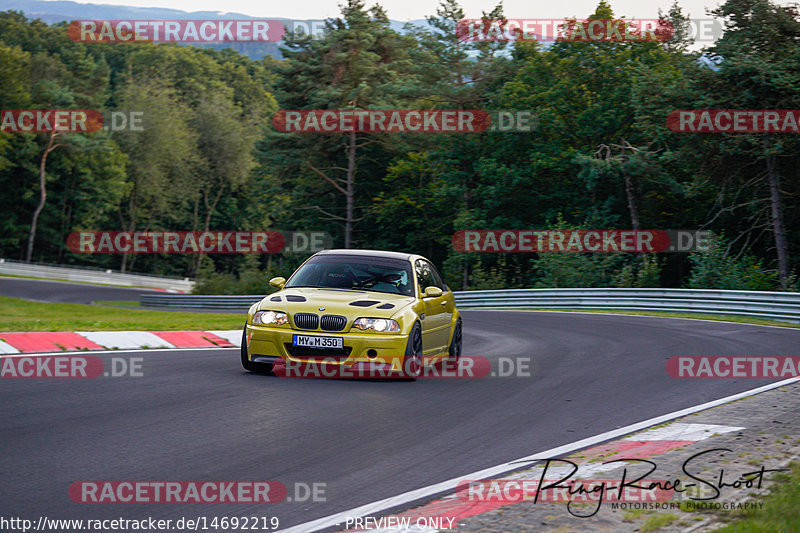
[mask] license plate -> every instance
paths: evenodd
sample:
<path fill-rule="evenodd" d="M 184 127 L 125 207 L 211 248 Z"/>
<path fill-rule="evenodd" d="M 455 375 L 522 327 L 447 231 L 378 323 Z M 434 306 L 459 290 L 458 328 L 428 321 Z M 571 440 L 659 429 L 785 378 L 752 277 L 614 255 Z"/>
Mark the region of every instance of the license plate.
<path fill-rule="evenodd" d="M 297 346 L 315 348 L 332 348 L 343 349 L 343 337 L 327 337 L 321 336 L 299 335 L 295 334 L 293 337 L 293 345 Z"/>

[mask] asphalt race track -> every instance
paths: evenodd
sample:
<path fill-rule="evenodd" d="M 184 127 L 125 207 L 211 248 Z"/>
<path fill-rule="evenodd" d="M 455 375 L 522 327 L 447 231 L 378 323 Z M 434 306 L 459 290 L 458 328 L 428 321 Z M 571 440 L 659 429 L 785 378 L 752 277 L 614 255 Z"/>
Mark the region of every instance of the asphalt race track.
<path fill-rule="evenodd" d="M 740 324 L 633 316 L 544 312 L 464 311 L 465 355 L 532 359 L 532 378 L 424 379 L 415 382 L 287 379 L 244 373 L 237 349 L 116 352 L 117 357 L 143 357 L 143 377 L 80 379 L 0 379 L 2 493 L 0 515 L 31 518 L 158 518 L 246 516 L 279 517 L 281 529 L 663 414 L 761 386 L 771 380 L 672 379 L 665 372 L 665 360 L 675 355 L 767 355 L 800 356 L 800 331 Z M 326 483 L 325 503 L 223 504 L 76 504 L 69 499 L 68 486 L 78 480 L 278 480 L 293 490 L 294 483 Z"/>
<path fill-rule="evenodd" d="M 0 295 L 42 302 L 63 302 L 89 304 L 95 301 L 139 301 L 140 294 L 156 292 L 151 289 L 118 287 L 34 279 L 9 277 L 2 276 L 0 280 Z"/>

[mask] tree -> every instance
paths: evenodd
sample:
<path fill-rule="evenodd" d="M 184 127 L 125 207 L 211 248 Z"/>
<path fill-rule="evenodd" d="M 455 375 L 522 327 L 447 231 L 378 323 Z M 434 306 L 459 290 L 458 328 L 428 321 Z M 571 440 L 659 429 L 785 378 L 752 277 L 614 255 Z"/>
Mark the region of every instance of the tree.
<path fill-rule="evenodd" d="M 797 6 L 780 6 L 766 0 L 729 0 L 712 13 L 725 19 L 726 32 L 711 50 L 724 58 L 717 80 L 719 93 L 732 108 L 749 109 L 787 109 L 795 105 L 800 97 L 800 13 Z M 800 149 L 800 144 L 793 139 L 778 139 L 773 135 L 742 136 L 736 149 L 744 149 L 763 164 L 762 178 L 766 181 L 769 193 L 769 216 L 773 235 L 781 286 L 786 290 L 790 275 L 789 250 L 784 219 L 783 195 L 781 191 L 781 173 L 796 174 L 797 166 L 792 161 Z M 780 163 L 781 159 L 788 161 L 785 166 Z"/>
<path fill-rule="evenodd" d="M 419 41 L 419 47 L 412 49 L 417 82 L 413 89 L 413 94 L 421 107 L 428 108 L 465 110 L 486 108 L 510 74 L 512 62 L 502 55 L 508 44 L 503 41 L 470 41 L 465 39 L 462 25 L 465 15 L 457 0 L 441 0 L 435 15 L 426 17 L 428 28 L 407 27 L 407 31 Z M 480 176 L 476 168 L 481 158 L 487 151 L 487 136 L 482 134 L 444 134 L 429 136 L 431 140 L 414 147 L 403 165 L 412 169 L 422 155 L 429 163 L 427 167 L 431 173 L 423 176 L 427 186 L 436 191 L 431 203 L 453 199 L 449 217 L 452 221 L 472 219 L 469 213 L 473 206 L 473 198 Z M 460 265 L 461 287 L 465 290 L 469 283 L 470 267 L 476 258 L 454 252 Z M 502 5 L 498 4 L 489 12 L 482 12 L 482 20 L 488 23 L 500 23 L 504 20 Z M 418 182 L 416 187 L 405 187 L 395 193 L 409 197 L 417 195 L 417 189 L 424 186 Z M 412 241 L 430 230 L 417 219 L 418 230 L 410 232 Z M 451 234 L 456 229 L 451 222 L 445 231 Z M 430 255 L 433 250 L 419 250 Z"/>
<path fill-rule="evenodd" d="M 210 90 L 197 107 L 191 122 L 193 130 L 197 132 L 198 154 L 200 159 L 193 182 L 196 193 L 194 213 L 204 213 L 200 222 L 203 231 L 209 231 L 212 219 L 223 195 L 239 192 L 252 176 L 251 172 L 255 165 L 255 160 L 253 156 L 254 144 L 260 132 L 258 127 L 264 120 L 264 116 L 254 115 L 245 115 L 233 101 L 229 90 Z M 199 268 L 203 255 L 199 253 L 197 264 Z M 193 228 L 197 229 L 198 220 L 194 220 Z"/>
<path fill-rule="evenodd" d="M 286 39 L 287 48 L 284 53 L 288 60 L 278 86 L 280 103 L 284 109 L 331 109 L 346 110 L 395 108 L 404 101 L 403 94 L 411 73 L 409 50 L 414 44 L 413 39 L 399 34 L 390 28 L 387 16 L 379 5 L 365 10 L 363 0 L 349 0 L 342 7 L 342 17 L 326 22 L 324 38 L 317 40 L 301 35 L 289 35 Z M 302 189 L 308 188 L 312 197 L 306 206 L 318 210 L 326 219 L 344 223 L 344 246 L 349 249 L 355 243 L 354 230 L 356 222 L 357 172 L 362 154 L 368 158 L 381 149 L 371 146 L 379 141 L 380 134 L 362 134 L 351 131 L 340 134 L 292 134 L 273 137 L 273 145 L 283 167 L 301 176 L 294 192 L 305 196 Z M 344 216 L 338 205 L 321 205 L 318 187 L 308 187 L 311 175 L 321 178 L 344 199 Z M 379 165 L 369 169 L 372 175 L 383 173 Z"/>
<path fill-rule="evenodd" d="M 25 262 L 30 262 L 32 257 L 38 219 L 45 205 L 47 196 L 46 187 L 46 163 L 47 157 L 50 153 L 61 145 L 54 142 L 56 138 L 60 133 L 54 130 L 49 134 L 47 144 L 42 154 L 39 167 L 39 201 L 33 214 L 29 232 L 28 240 L 25 257 Z"/>
<path fill-rule="evenodd" d="M 198 163 L 196 152 L 197 134 L 189 125 L 190 109 L 177 98 L 174 91 L 156 81 L 131 80 L 120 92 L 119 99 L 121 109 L 146 110 L 145 124 L 141 131 L 117 131 L 114 137 L 123 152 L 128 155 L 128 191 L 120 205 L 118 213 L 121 229 L 125 231 L 156 229 L 159 224 L 175 219 L 180 205 L 191 200 L 197 192 L 192 185 L 192 170 Z M 129 254 L 125 251 L 122 258 L 121 270 L 126 271 Z"/>
<path fill-rule="evenodd" d="M 708 197 L 711 203 L 703 225 L 726 231 L 731 237 L 731 245 L 759 249 L 764 253 L 774 254 L 782 288 L 787 289 L 791 275 L 791 235 L 787 230 L 787 216 L 797 219 L 798 213 L 786 199 L 799 193 L 796 157 L 800 147 L 795 135 L 770 133 L 692 134 L 669 134 L 673 148 L 671 156 L 693 175 L 691 189 Z M 719 58 L 717 68 L 696 68 L 684 80 L 661 84 L 672 103 L 671 109 L 792 109 L 800 97 L 800 19 L 795 8 L 778 6 L 765 0 L 745 1 L 731 0 L 712 13 L 725 19 L 725 34 L 706 52 Z M 795 237 L 794 246 L 800 244 Z"/>
<path fill-rule="evenodd" d="M 103 60 L 89 54 L 83 44 L 71 42 L 59 29 L 49 28 L 39 20 L 29 24 L 21 13 L 8 12 L 0 15 L 0 58 L 4 69 L 3 78 L 10 77 L 0 89 L 9 99 L 4 105 L 15 103 L 38 109 L 98 109 L 104 98 L 110 70 Z M 47 166 L 48 156 L 57 148 L 80 141 L 81 134 L 51 131 L 44 134 L 17 134 L 18 154 L 32 153 L 36 144 L 42 147 L 37 155 L 37 201 L 30 219 L 24 255 L 26 261 L 32 260 L 40 217 L 45 209 L 48 196 L 47 180 L 57 182 L 61 176 L 57 171 L 48 178 Z M 0 168 L 4 165 L 2 154 L 5 139 L 0 139 Z M 19 85 L 22 81 L 30 87 L 24 91 Z M 28 189 L 16 187 L 26 196 Z M 67 153 L 65 161 L 76 155 Z M 5 43 L 14 44 L 15 48 L 9 48 Z M 26 46 L 30 50 L 23 50 L 22 45 Z"/>

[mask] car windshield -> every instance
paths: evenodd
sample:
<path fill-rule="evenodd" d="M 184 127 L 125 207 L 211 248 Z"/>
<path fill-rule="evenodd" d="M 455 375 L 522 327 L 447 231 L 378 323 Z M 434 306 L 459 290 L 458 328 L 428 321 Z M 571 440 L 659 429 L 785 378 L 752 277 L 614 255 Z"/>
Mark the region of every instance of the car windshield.
<path fill-rule="evenodd" d="M 307 287 L 336 289 L 365 290 L 409 296 L 414 296 L 413 277 L 410 263 L 404 260 L 378 257 L 343 255 L 322 255 L 312 258 L 298 269 L 285 285 L 286 288 L 299 287 Z"/>

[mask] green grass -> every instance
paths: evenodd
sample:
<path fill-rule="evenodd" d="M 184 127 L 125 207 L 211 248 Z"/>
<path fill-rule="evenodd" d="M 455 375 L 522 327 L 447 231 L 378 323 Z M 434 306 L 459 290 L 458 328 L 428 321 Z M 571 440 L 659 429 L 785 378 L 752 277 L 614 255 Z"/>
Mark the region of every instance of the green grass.
<path fill-rule="evenodd" d="M 735 521 L 713 532 L 717 533 L 791 533 L 800 531 L 800 463 L 793 462 L 789 473 L 782 473 L 774 477 L 775 484 L 771 486 L 769 494 L 750 501 L 764 503 L 763 508 L 748 509 L 734 512 Z"/>
<path fill-rule="evenodd" d="M 491 309 L 511 311 L 532 311 L 569 312 L 581 313 L 614 314 L 648 316 L 675 318 L 683 318 L 714 321 L 722 321 L 749 324 L 775 326 L 791 328 L 800 328 L 800 324 L 791 323 L 782 321 L 743 316 L 672 312 L 656 311 L 639 311 L 591 309 L 559 309 L 537 308 L 525 308 L 515 309 L 496 307 L 491 308 L 487 307 L 481 309 Z"/>
<path fill-rule="evenodd" d="M 666 514 L 660 514 L 647 519 L 640 531 L 644 533 L 652 531 L 656 531 L 666 526 L 679 519 L 677 515 L 668 513 Z"/>
<path fill-rule="evenodd" d="M 108 301 L 101 301 L 99 300 L 94 302 L 96 304 L 105 306 L 120 307 L 140 307 L 140 301 L 118 301 L 114 300 Z"/>
<path fill-rule="evenodd" d="M 623 521 L 633 521 L 638 519 L 645 514 L 645 511 L 641 509 L 633 509 L 626 511 L 623 515 Z"/>
<path fill-rule="evenodd" d="M 34 331 L 103 331 L 126 330 L 222 330 L 242 329 L 245 319 L 244 314 L 158 311 L 153 310 L 123 309 L 92 305 L 64 303 L 50 303 L 34 302 L 16 298 L 0 297 L 0 331 L 5 332 Z"/>

